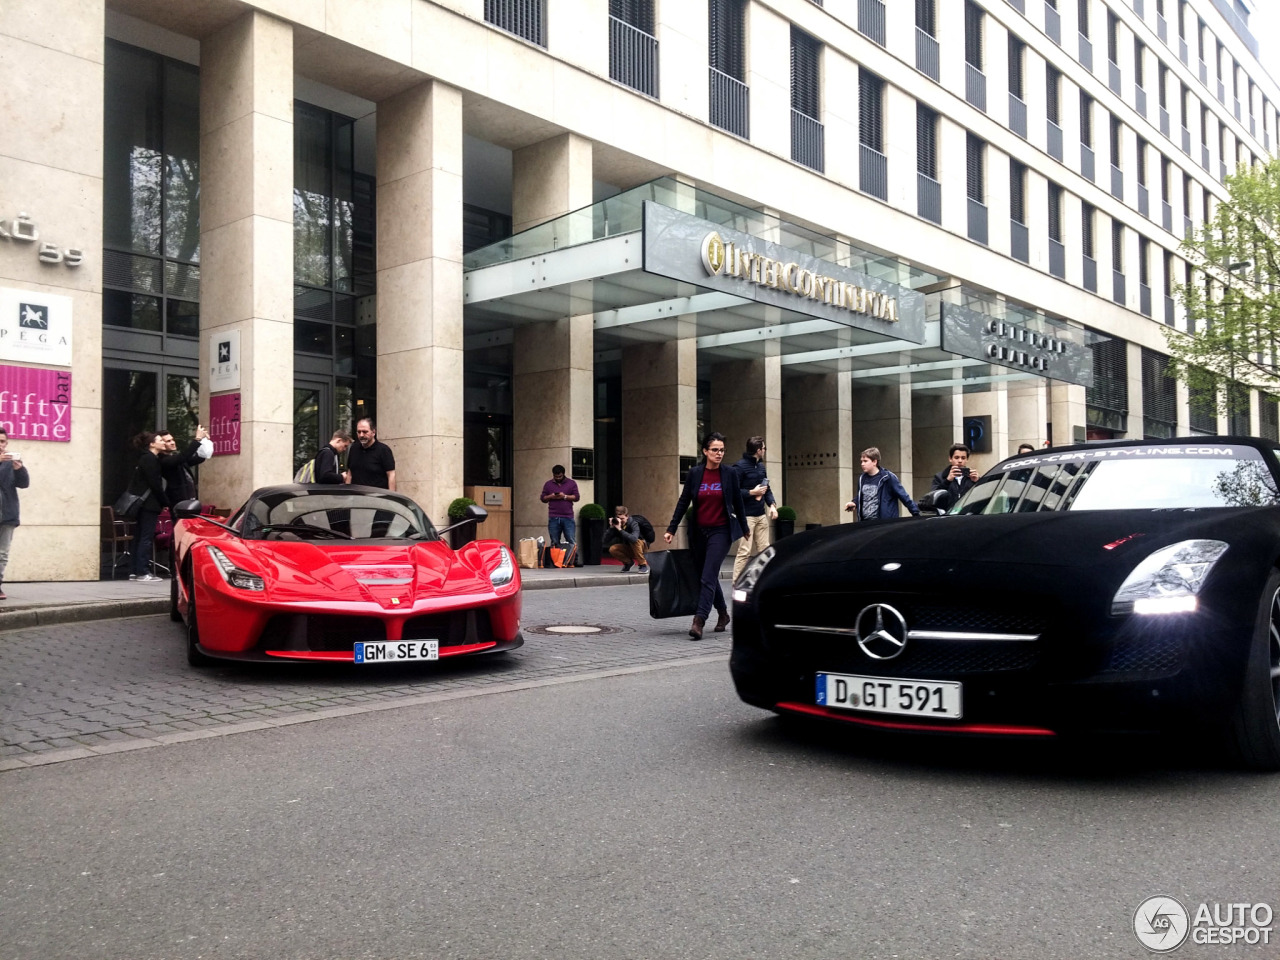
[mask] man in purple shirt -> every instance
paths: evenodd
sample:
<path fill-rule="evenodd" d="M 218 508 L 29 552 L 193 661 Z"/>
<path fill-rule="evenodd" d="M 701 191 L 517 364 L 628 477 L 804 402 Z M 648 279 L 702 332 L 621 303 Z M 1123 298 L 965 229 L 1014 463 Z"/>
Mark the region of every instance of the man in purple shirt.
<path fill-rule="evenodd" d="M 549 546 L 559 545 L 562 532 L 568 547 L 576 544 L 575 534 L 574 505 L 580 498 L 579 490 L 575 481 L 566 477 L 564 465 L 556 464 L 552 470 L 552 479 L 545 483 L 541 495 L 541 501 L 548 504 L 548 526 L 550 538 Z"/>

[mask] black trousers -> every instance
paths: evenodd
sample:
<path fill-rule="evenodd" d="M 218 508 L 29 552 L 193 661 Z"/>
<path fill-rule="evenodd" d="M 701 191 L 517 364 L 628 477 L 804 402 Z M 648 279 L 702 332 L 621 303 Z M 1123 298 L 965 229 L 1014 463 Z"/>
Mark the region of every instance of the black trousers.
<path fill-rule="evenodd" d="M 727 605 L 720 584 L 720 570 L 731 544 L 729 526 L 703 528 L 691 523 L 690 529 L 690 544 L 696 565 L 701 571 L 700 581 L 701 589 L 695 615 L 707 619 L 713 607 L 721 613 L 727 612 Z"/>

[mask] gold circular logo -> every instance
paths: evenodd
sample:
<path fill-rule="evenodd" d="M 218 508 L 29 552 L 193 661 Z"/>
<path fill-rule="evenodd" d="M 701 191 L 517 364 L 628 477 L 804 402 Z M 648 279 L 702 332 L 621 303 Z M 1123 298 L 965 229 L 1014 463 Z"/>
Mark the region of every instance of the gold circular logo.
<path fill-rule="evenodd" d="M 702 261 L 707 272 L 712 275 L 718 275 L 723 269 L 725 262 L 725 246 L 722 239 L 718 233 L 713 231 L 704 238 L 701 248 Z"/>

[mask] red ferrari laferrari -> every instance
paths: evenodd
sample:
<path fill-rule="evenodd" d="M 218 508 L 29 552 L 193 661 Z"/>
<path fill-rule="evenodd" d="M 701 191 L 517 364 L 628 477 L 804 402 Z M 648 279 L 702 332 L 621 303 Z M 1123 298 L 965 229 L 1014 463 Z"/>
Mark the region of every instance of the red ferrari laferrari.
<path fill-rule="evenodd" d="M 226 522 L 202 514 L 198 500 L 175 506 L 174 571 L 171 592 L 171 618 L 185 623 L 189 661 L 198 667 L 220 660 L 257 661 L 337 661 L 362 665 L 425 660 L 510 650 L 520 646 L 521 580 L 516 561 L 505 543 L 481 539 L 452 550 L 418 505 L 402 494 L 360 486 L 293 484 L 261 488 Z M 485 519 L 483 507 L 471 506 L 464 523 Z"/>

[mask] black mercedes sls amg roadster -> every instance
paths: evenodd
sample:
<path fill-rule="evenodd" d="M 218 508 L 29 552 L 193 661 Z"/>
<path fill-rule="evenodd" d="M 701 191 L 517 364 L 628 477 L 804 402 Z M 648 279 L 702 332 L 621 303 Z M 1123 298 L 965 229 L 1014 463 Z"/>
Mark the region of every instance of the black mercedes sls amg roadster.
<path fill-rule="evenodd" d="M 1201 437 L 1165 441 L 1121 441 L 1051 449 L 1005 460 L 986 473 L 944 517 L 894 519 L 826 527 L 781 540 L 757 556 L 734 585 L 732 676 L 743 701 L 781 714 L 810 715 L 883 730 L 1046 738 L 1076 730 L 1219 730 L 1245 766 L 1280 771 L 1280 443 L 1244 437 Z"/>

